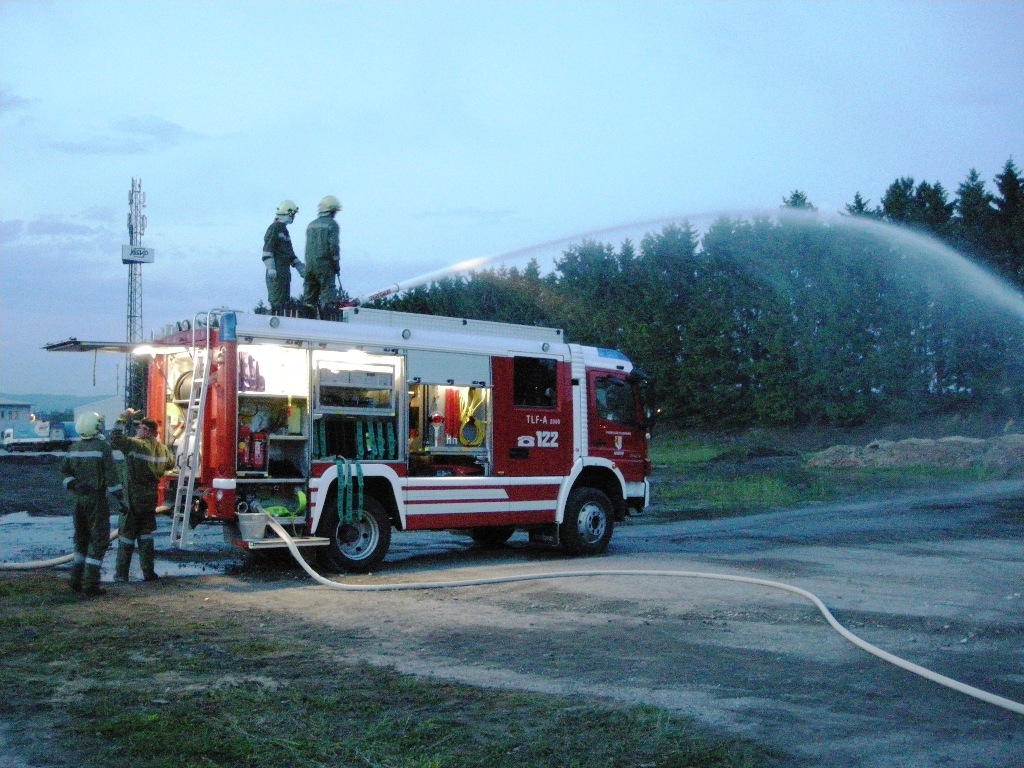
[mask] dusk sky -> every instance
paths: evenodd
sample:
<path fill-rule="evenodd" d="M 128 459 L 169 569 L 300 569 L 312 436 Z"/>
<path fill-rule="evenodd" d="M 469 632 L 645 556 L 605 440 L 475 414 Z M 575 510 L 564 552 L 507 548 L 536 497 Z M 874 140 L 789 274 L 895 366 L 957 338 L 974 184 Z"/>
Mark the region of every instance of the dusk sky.
<path fill-rule="evenodd" d="M 145 244 L 156 250 L 156 262 L 141 267 L 145 337 L 165 324 L 221 305 L 249 311 L 266 295 L 261 254 L 263 235 L 281 199 L 294 199 L 301 210 L 290 232 L 303 259 L 304 230 L 324 194 L 341 198 L 342 284 L 356 297 L 464 260 L 554 243 L 531 252 L 547 270 L 566 244 L 594 233 L 616 245 L 673 221 L 698 221 L 716 213 L 777 208 L 793 190 L 802 190 L 821 211 L 838 212 L 859 193 L 874 205 L 897 176 L 942 183 L 951 197 L 973 167 L 989 185 L 1009 158 L 1024 168 L 1024 2 L 304 2 L 133 2 L 0 0 L 0 392 L 110 396 L 122 391 L 123 357 L 101 357 L 94 368 L 92 356 L 44 353 L 41 345 L 66 338 L 124 340 L 129 268 L 121 264 L 131 180 L 138 177 L 147 196 Z"/>

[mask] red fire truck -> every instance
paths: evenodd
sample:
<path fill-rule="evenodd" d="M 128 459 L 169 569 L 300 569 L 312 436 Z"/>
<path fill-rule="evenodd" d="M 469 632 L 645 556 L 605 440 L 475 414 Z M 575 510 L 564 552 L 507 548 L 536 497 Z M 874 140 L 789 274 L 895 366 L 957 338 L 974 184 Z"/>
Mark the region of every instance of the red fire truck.
<path fill-rule="evenodd" d="M 335 571 L 367 572 L 384 559 L 394 531 L 459 530 L 483 545 L 502 545 L 518 528 L 536 539 L 555 541 L 568 553 L 586 555 L 605 551 L 617 520 L 643 511 L 649 501 L 648 417 L 642 396 L 643 380 L 626 357 L 615 351 L 567 343 L 556 329 L 350 307 L 341 310 L 338 320 L 318 320 L 214 310 L 168 329 L 143 351 L 153 355 L 148 382 L 148 415 L 164 423 L 164 436 L 178 450 L 179 475 L 167 478 L 167 505 L 174 494 L 172 540 L 185 547 L 192 527 L 205 520 L 225 523 L 238 545 L 251 550 L 284 546 L 283 540 L 264 530 L 262 514 L 269 510 L 296 533 L 296 544 L 319 548 L 321 565 Z"/>

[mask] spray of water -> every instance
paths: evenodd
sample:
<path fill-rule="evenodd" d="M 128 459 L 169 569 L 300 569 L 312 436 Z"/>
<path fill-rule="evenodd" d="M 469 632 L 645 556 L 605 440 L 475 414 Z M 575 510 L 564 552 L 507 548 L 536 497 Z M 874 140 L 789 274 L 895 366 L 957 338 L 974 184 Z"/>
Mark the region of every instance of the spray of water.
<path fill-rule="evenodd" d="M 659 231 L 667 226 L 689 224 L 699 232 L 705 231 L 711 223 L 725 219 L 760 219 L 782 221 L 804 227 L 822 227 L 859 232 L 890 245 L 897 250 L 906 267 L 911 267 L 920 283 L 934 291 L 956 289 L 1007 313 L 1024 323 L 1024 294 L 931 235 L 905 227 L 897 226 L 867 217 L 826 214 L 816 211 L 783 208 L 770 210 L 706 212 L 701 214 L 644 219 L 597 229 L 554 239 L 493 255 L 476 257 L 408 279 L 357 299 L 358 303 L 372 302 L 450 277 L 494 265 L 520 262 L 527 258 L 559 253 L 573 244 L 590 240 L 619 240 Z"/>
<path fill-rule="evenodd" d="M 662 217 L 664 218 L 639 220 L 635 222 L 591 230 L 583 233 L 557 238 L 528 246 L 492 255 L 473 258 L 393 284 L 375 292 L 356 299 L 357 303 L 365 303 L 378 300 L 450 277 L 494 265 L 519 262 L 527 258 L 556 253 L 575 243 L 586 240 L 597 240 L 603 238 L 620 238 L 637 231 L 645 232 L 682 221 L 682 217 Z"/>
<path fill-rule="evenodd" d="M 906 227 L 898 226 L 861 216 L 826 216 L 819 213 L 788 209 L 773 212 L 780 220 L 799 223 L 805 226 L 825 226 L 863 233 L 877 241 L 890 243 L 896 255 L 905 262 L 904 271 L 914 270 L 914 278 L 921 284 L 935 291 L 958 290 L 989 305 L 993 309 L 1002 310 L 1024 322 L 1024 295 L 1014 287 L 931 235 Z"/>

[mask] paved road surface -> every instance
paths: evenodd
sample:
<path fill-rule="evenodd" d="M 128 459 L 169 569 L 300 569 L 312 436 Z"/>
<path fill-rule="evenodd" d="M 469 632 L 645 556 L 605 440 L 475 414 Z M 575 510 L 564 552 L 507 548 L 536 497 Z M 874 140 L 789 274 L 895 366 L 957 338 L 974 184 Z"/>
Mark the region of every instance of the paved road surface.
<path fill-rule="evenodd" d="M 591 577 L 431 592 L 345 593 L 304 586 L 240 598 L 271 611 L 302 619 L 341 637 L 345 653 L 405 671 L 485 685 L 564 693 L 587 693 L 654 705 L 696 717 L 719 733 L 750 738 L 782 750 L 789 765 L 880 768 L 934 766 L 997 768 L 1024 765 L 1024 717 L 937 685 L 867 654 L 833 632 L 810 604 L 786 593 L 727 583 L 669 578 Z M 819 595 L 847 628 L 883 649 L 978 688 L 1024 703 L 1024 483 L 1006 483 L 940 497 L 840 506 L 817 506 L 738 519 L 654 526 L 633 521 L 617 529 L 608 557 L 569 561 L 518 538 L 501 554 L 484 553 L 446 535 L 395 535 L 396 549 L 378 578 L 427 580 L 559 569 L 662 569 L 730 573 L 790 583 Z"/>

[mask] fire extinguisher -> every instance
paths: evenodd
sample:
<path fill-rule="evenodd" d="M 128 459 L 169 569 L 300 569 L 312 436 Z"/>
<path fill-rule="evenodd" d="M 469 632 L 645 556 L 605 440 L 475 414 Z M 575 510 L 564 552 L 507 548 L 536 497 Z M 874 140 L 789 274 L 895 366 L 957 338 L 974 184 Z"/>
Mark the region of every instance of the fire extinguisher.
<path fill-rule="evenodd" d="M 267 434 L 263 431 L 255 433 L 252 437 L 252 449 L 251 464 L 252 468 L 261 470 L 265 469 L 266 461 L 266 452 Z"/>
<path fill-rule="evenodd" d="M 241 426 L 239 430 L 239 437 L 237 453 L 237 464 L 240 469 L 247 469 L 251 466 L 252 460 L 252 440 L 251 431 L 248 426 Z"/>
<path fill-rule="evenodd" d="M 430 420 L 433 432 L 435 447 L 444 447 L 444 430 L 445 418 L 440 413 L 436 412 L 431 415 Z"/>

